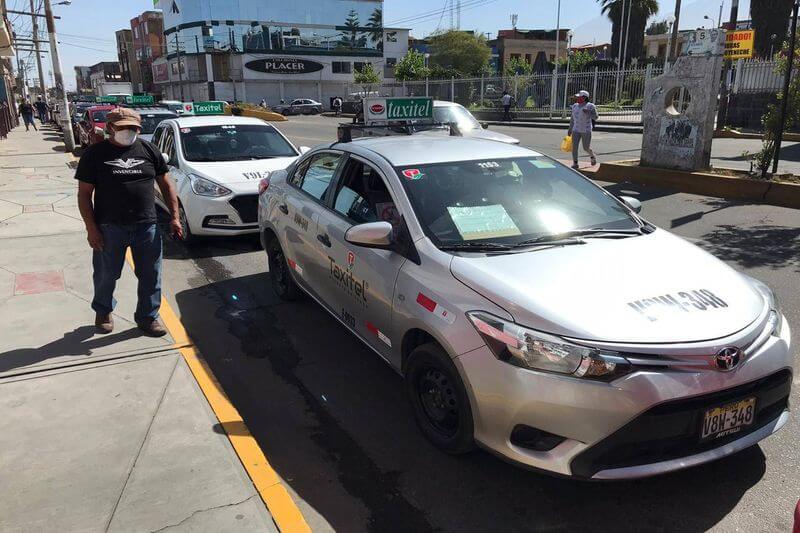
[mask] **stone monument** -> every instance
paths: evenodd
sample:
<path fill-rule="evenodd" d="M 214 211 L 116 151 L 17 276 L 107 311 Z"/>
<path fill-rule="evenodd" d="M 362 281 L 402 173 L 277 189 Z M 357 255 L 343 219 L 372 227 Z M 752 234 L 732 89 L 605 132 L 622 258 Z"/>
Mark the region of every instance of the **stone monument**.
<path fill-rule="evenodd" d="M 725 30 L 695 30 L 674 65 L 662 75 L 648 80 L 645 87 L 642 113 L 643 135 L 640 165 L 644 166 L 691 171 L 708 169 L 709 165 L 725 41 Z"/>

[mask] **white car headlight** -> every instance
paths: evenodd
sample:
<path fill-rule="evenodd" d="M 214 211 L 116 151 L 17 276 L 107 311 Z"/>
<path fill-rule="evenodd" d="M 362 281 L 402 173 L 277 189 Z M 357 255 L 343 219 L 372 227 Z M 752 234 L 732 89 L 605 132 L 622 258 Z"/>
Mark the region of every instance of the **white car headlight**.
<path fill-rule="evenodd" d="M 559 337 L 531 330 L 483 312 L 470 312 L 466 314 L 474 326 L 484 339 L 488 346 L 499 360 L 524 368 L 571 375 L 582 378 L 609 381 L 631 371 L 632 366 L 625 358 L 614 352 L 600 352 L 594 349 L 573 344 Z"/>
<path fill-rule="evenodd" d="M 207 179 L 191 174 L 189 176 L 191 184 L 191 187 L 194 193 L 202 196 L 219 197 L 231 194 L 230 190 Z"/>

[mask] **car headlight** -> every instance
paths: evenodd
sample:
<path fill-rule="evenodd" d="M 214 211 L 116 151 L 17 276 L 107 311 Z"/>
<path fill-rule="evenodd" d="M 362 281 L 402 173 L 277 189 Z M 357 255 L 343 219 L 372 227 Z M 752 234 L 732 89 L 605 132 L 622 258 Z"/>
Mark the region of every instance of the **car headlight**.
<path fill-rule="evenodd" d="M 758 291 L 765 299 L 768 304 L 771 311 L 776 317 L 770 321 L 775 323 L 772 329 L 772 335 L 780 337 L 783 324 L 783 314 L 779 304 L 772 290 L 764 283 L 752 277 L 748 277 L 751 282 Z"/>
<path fill-rule="evenodd" d="M 231 193 L 230 190 L 207 179 L 191 174 L 189 176 L 191 184 L 191 187 L 194 193 L 202 196 L 219 197 L 227 195 Z"/>
<path fill-rule="evenodd" d="M 483 312 L 468 312 L 468 317 L 494 354 L 499 360 L 524 368 L 571 375 L 581 378 L 609 381 L 630 372 L 633 366 L 623 357 L 617 353 L 608 351 L 600 351 L 571 343 L 559 337 L 528 329 Z"/>

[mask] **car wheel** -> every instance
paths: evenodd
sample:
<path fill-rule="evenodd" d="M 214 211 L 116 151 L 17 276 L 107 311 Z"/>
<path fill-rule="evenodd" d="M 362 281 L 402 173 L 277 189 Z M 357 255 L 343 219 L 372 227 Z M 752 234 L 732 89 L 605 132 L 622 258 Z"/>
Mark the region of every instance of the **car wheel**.
<path fill-rule="evenodd" d="M 322 111 L 318 108 L 314 108 L 311 110 L 311 114 L 315 115 L 320 113 Z"/>
<path fill-rule="evenodd" d="M 183 233 L 183 237 L 182 242 L 187 245 L 193 244 L 197 242 L 197 238 L 191 231 L 185 211 L 182 205 L 179 208 L 179 220 L 182 227 Z"/>
<path fill-rule="evenodd" d="M 280 112 L 282 115 L 287 116 L 290 114 L 287 109 L 282 109 Z"/>
<path fill-rule="evenodd" d="M 272 237 L 267 243 L 266 249 L 271 282 L 273 290 L 279 298 L 285 301 L 293 301 L 299 299 L 302 295 L 301 291 L 292 277 L 288 262 L 276 237 Z"/>
<path fill-rule="evenodd" d="M 422 432 L 435 446 L 450 454 L 460 454 L 469 452 L 475 448 L 473 433 L 473 419 L 468 396 L 457 370 L 448 355 L 438 344 L 428 343 L 415 348 L 409 356 L 405 374 L 405 387 L 418 425 Z"/>

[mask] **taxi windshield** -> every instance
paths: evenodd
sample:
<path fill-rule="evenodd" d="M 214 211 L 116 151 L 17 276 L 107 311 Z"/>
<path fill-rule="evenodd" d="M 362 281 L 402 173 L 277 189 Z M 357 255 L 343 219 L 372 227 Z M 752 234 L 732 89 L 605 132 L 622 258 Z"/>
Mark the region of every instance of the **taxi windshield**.
<path fill-rule="evenodd" d="M 452 162 L 399 168 L 398 175 L 408 194 L 417 217 L 425 232 L 438 246 L 465 243 L 499 243 L 512 245 L 584 229 L 636 230 L 640 227 L 639 221 L 631 216 L 628 210 L 597 186 L 563 166 L 545 157 L 527 157 L 522 158 Z"/>
<path fill-rule="evenodd" d="M 251 124 L 237 125 L 225 125 L 203 126 L 187 128 L 181 128 L 181 138 L 185 160 L 199 162 L 251 160 L 281 157 L 292 157 L 298 155 L 295 149 L 272 126 Z"/>
<path fill-rule="evenodd" d="M 433 111 L 434 121 L 442 123 L 455 123 L 458 128 L 463 131 L 482 129 L 481 125 L 469 111 L 460 105 L 451 105 L 447 106 L 435 106 Z"/>
<path fill-rule="evenodd" d="M 110 110 L 96 110 L 91 112 L 91 120 L 94 122 L 101 123 L 105 122 L 106 116 Z"/>
<path fill-rule="evenodd" d="M 152 134 L 160 122 L 167 119 L 176 118 L 177 115 L 169 113 L 162 113 L 158 114 L 145 114 L 141 115 L 141 134 Z"/>

